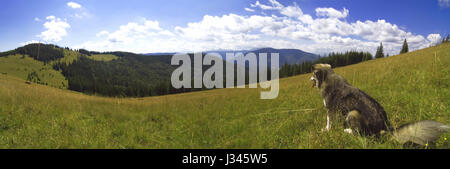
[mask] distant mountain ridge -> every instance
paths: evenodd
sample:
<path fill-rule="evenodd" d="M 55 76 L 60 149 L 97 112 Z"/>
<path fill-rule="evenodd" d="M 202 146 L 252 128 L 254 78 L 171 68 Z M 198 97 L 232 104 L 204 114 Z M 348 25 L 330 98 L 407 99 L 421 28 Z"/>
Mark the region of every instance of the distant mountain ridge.
<path fill-rule="evenodd" d="M 279 61 L 280 65 L 289 64 L 289 65 L 296 64 L 300 64 L 306 61 L 314 61 L 318 59 L 318 55 L 300 50 L 298 49 L 283 49 L 265 48 L 264 48 L 256 50 L 251 52 L 258 53 L 279 53 Z"/>
<path fill-rule="evenodd" d="M 279 53 L 279 60 L 280 66 L 286 64 L 292 65 L 295 64 L 300 64 L 306 61 L 310 61 L 312 62 L 318 59 L 318 55 L 300 50 L 298 49 L 279 49 L 271 48 L 267 47 L 269 48 L 263 48 L 251 50 L 216 50 L 206 51 L 203 53 L 216 53 L 220 55 L 225 61 L 226 57 L 226 53 L 243 53 L 244 55 L 252 52 L 256 54 L 261 53 Z M 143 54 L 146 55 L 150 56 L 163 55 L 172 55 L 176 53 L 146 53 L 148 54 Z"/>

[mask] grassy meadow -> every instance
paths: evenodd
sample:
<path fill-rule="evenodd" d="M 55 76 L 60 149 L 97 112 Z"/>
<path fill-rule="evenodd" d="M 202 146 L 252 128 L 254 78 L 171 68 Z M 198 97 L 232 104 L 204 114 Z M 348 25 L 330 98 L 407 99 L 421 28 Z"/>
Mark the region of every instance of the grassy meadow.
<path fill-rule="evenodd" d="M 97 54 L 93 55 L 87 56 L 87 58 L 98 61 L 109 61 L 113 60 L 118 59 L 118 57 L 114 55 L 110 54 Z"/>
<path fill-rule="evenodd" d="M 46 84 L 53 87 L 60 88 L 67 88 L 69 82 L 65 78 L 60 72 L 53 69 L 51 64 L 45 64 L 32 58 L 27 55 L 22 55 L 16 54 L 18 55 L 12 55 L 4 57 L 0 57 L 0 73 L 3 75 L 7 75 L 11 76 L 18 77 L 24 80 L 27 80 L 29 74 L 35 71 L 42 84 Z"/>
<path fill-rule="evenodd" d="M 361 137 L 344 133 L 342 125 L 334 126 L 330 132 L 319 132 L 326 124 L 326 111 L 317 90 L 312 88 L 309 80 L 310 74 L 301 75 L 288 78 L 280 79 L 280 91 L 277 99 L 269 100 L 259 100 L 261 89 L 221 89 L 164 96 L 140 98 L 112 98 L 92 96 L 53 87 L 35 84 L 26 84 L 24 79 L 14 73 L 0 74 L 0 148 L 282 148 L 406 148 L 386 136 L 382 138 Z M 423 120 L 434 120 L 450 125 L 450 66 L 450 44 L 445 44 L 383 59 L 378 59 L 335 69 L 335 72 L 347 79 L 349 83 L 363 90 L 380 102 L 385 109 L 392 124 L 397 127 L 405 123 Z M 450 134 L 446 133 L 438 141 L 435 148 L 449 148 L 448 141 Z M 3 67 L 4 60 L 0 60 L 1 65 L 0 72 L 10 68 Z"/>

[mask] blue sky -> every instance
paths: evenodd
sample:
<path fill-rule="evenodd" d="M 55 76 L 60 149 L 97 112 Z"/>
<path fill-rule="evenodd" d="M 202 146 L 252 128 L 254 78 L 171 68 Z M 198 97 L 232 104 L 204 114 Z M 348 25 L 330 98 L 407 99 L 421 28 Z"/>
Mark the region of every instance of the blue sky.
<path fill-rule="evenodd" d="M 10 50 L 27 43 L 36 42 L 52 43 L 73 48 L 82 48 L 101 51 L 121 50 L 141 53 L 156 52 L 187 52 L 205 50 L 230 49 L 248 49 L 261 47 L 296 48 L 316 53 L 325 53 L 333 51 L 360 50 L 374 52 L 378 43 L 383 42 L 387 52 L 397 53 L 404 38 L 408 40 L 412 49 L 419 49 L 432 45 L 450 32 L 450 0 L 298 0 L 294 1 L 274 0 L 229 0 L 225 1 L 205 0 L 188 1 L 184 0 L 75 0 L 71 1 L 55 0 L 2 0 L 0 8 L 0 18 L 3 24 L 0 28 L 0 51 Z"/>

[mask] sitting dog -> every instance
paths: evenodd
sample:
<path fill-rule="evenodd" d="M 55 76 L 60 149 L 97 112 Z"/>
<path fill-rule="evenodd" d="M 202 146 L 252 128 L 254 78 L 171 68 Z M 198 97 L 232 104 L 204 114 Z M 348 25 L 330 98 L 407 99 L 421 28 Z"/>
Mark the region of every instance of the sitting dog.
<path fill-rule="evenodd" d="M 321 96 L 322 96 L 324 105 L 327 109 L 327 124 L 324 130 L 328 131 L 336 120 L 341 117 L 344 117 L 344 131 L 348 133 L 357 133 L 364 136 L 379 135 L 390 131 L 394 138 L 401 143 L 412 143 L 421 145 L 425 145 L 429 143 L 433 143 L 438 138 L 440 133 L 447 131 L 450 129 L 449 127 L 438 122 L 428 120 L 404 125 L 397 129 L 393 129 L 388 121 L 386 113 L 382 106 L 377 101 L 361 90 L 351 85 L 342 77 L 334 73 L 334 72 L 329 64 L 315 64 L 313 67 L 313 74 L 310 80 L 313 81 L 313 87 L 317 87 Z"/>

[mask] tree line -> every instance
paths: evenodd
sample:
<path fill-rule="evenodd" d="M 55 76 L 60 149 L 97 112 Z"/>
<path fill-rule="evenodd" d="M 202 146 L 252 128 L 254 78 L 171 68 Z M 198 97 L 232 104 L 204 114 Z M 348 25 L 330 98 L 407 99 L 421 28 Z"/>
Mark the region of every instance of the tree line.
<path fill-rule="evenodd" d="M 380 42 L 380 46 L 378 46 L 376 51 L 375 58 L 380 58 L 389 57 L 389 54 L 384 55 L 384 50 L 382 42 Z M 406 53 L 410 51 L 409 50 L 408 44 L 406 39 L 405 38 L 401 49 L 399 53 L 400 54 Z"/>
<path fill-rule="evenodd" d="M 287 77 L 296 75 L 301 74 L 310 73 L 311 71 L 312 65 L 319 63 L 323 63 L 330 64 L 333 68 L 338 67 L 354 64 L 372 59 L 372 55 L 368 52 L 346 51 L 348 52 L 341 53 L 337 52 L 337 53 L 333 52 L 329 54 L 325 57 L 318 57 L 320 58 L 313 62 L 307 61 L 300 64 L 284 64 L 280 69 L 280 77 Z"/>
<path fill-rule="evenodd" d="M 1 53 L 0 52 L 0 57 L 2 56 L 15 55 L 15 54 L 28 55 L 36 60 L 41 61 L 45 63 L 47 63 L 50 61 L 65 57 L 64 56 L 64 52 L 63 54 L 64 49 L 56 45 L 44 44 L 39 43 L 35 43 L 33 44 L 29 44 L 22 47 L 17 48 L 14 50 L 9 51 Z"/>

